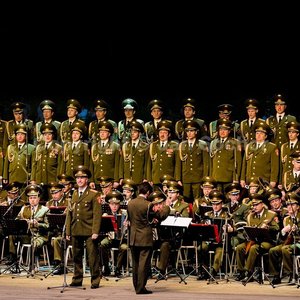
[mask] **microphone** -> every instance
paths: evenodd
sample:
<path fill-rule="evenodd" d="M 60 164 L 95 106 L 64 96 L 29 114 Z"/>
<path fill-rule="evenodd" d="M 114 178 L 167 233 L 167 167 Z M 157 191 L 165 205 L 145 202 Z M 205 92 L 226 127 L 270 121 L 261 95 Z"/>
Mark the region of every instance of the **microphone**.
<path fill-rule="evenodd" d="M 4 177 L 0 176 L 0 190 L 2 190 L 3 186 L 3 178 Z"/>

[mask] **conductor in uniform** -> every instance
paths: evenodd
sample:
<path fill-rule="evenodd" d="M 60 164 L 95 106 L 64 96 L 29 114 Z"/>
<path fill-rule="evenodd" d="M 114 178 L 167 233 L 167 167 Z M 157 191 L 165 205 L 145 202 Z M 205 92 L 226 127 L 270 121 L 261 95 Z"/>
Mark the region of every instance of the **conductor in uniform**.
<path fill-rule="evenodd" d="M 101 206 L 97 200 L 97 192 L 89 188 L 88 181 L 92 174 L 86 166 L 79 166 L 74 170 L 74 174 L 78 188 L 73 194 L 67 215 L 66 226 L 66 239 L 72 241 L 73 256 L 74 264 L 74 274 L 70 286 L 81 286 L 83 279 L 83 263 L 84 243 L 86 246 L 87 254 L 89 258 L 89 262 L 91 277 L 91 288 L 95 289 L 99 287 L 100 279 L 99 257 L 98 250 L 98 237 L 100 229 L 102 214 L 102 210 Z"/>

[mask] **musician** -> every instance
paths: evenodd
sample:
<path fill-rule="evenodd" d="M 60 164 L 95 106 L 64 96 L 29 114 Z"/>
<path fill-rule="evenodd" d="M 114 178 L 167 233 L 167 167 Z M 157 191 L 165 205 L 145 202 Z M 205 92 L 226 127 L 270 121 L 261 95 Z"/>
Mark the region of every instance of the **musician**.
<path fill-rule="evenodd" d="M 74 189 L 73 187 L 75 179 L 71 176 L 65 175 L 67 174 L 62 173 L 57 176 L 58 182 L 60 184 L 64 186 L 63 188 L 64 198 L 68 200 L 70 203 L 70 201 L 72 197 L 73 191 L 74 193 Z"/>
<path fill-rule="evenodd" d="M 159 180 L 161 185 L 162 191 L 165 193 L 169 192 L 168 191 L 168 185 L 170 181 L 176 181 L 174 177 L 168 174 L 165 174 L 161 176 Z"/>
<path fill-rule="evenodd" d="M 89 259 L 89 263 L 91 276 L 91 288 L 94 289 L 99 288 L 100 278 L 100 274 L 98 248 L 98 238 L 100 229 L 102 214 L 102 209 L 97 199 L 97 192 L 89 188 L 88 181 L 92 175 L 89 169 L 85 166 L 79 166 L 74 170 L 74 174 L 78 188 L 74 191 L 70 205 L 67 212 L 66 227 L 66 239 L 70 241 L 72 236 L 72 244 L 74 267 L 74 274 L 70 286 L 81 286 L 83 279 L 83 256 L 85 244 L 86 245 L 87 255 Z"/>
<path fill-rule="evenodd" d="M 97 180 L 99 183 L 100 188 L 101 190 L 99 194 L 98 195 L 98 202 L 103 205 L 107 203 L 105 199 L 106 195 L 111 192 L 112 192 L 113 188 L 113 183 L 114 179 L 108 176 L 100 176 L 102 177 L 98 177 Z"/>
<path fill-rule="evenodd" d="M 119 235 L 118 237 L 119 229 L 115 228 L 116 231 L 111 233 L 103 239 L 101 240 L 100 245 L 100 263 L 104 270 L 102 274 L 105 276 L 110 276 L 111 272 L 109 265 L 109 257 L 110 257 L 109 253 L 111 248 L 116 248 L 121 241 L 117 239 L 121 237 Z M 126 211 L 120 210 L 120 203 L 123 199 L 123 195 L 119 191 L 115 190 L 110 192 L 106 194 L 105 199 L 109 206 L 109 211 L 103 214 L 103 216 L 112 215 L 115 219 L 115 224 L 118 225 L 118 218 L 122 218 L 120 224 L 125 221 Z M 118 275 L 120 275 L 120 266 L 118 266 Z"/>
<path fill-rule="evenodd" d="M 65 197 L 63 190 L 64 186 L 56 182 L 50 183 L 50 192 L 52 199 L 46 202 L 46 205 L 49 209 L 49 213 L 67 214 L 66 213 L 68 205 L 69 199 Z M 53 254 L 54 266 L 57 268 L 53 271 L 53 275 L 59 275 L 64 273 L 64 267 L 62 263 L 62 257 L 63 253 L 62 252 L 63 248 L 62 241 L 62 233 L 60 229 L 55 227 L 55 224 L 49 224 L 54 226 L 50 229 L 53 229 L 49 233 L 49 238 L 51 238 L 51 245 L 53 248 Z"/>
<path fill-rule="evenodd" d="M 22 244 L 25 243 L 29 244 L 32 242 L 35 249 L 39 250 L 48 240 L 48 232 L 49 224 L 47 218 L 47 214 L 49 210 L 46 206 L 44 206 L 39 203 L 42 190 L 41 187 L 35 184 L 31 184 L 25 189 L 25 193 L 28 198 L 29 205 L 23 206 L 20 211 L 16 218 L 16 219 L 21 220 L 26 220 L 28 225 L 28 230 L 30 233 L 30 235 L 16 236 L 10 236 L 10 241 L 9 250 L 11 254 L 16 258 L 16 254 L 15 241 L 19 239 Z"/>
<path fill-rule="evenodd" d="M 216 187 L 216 182 L 213 178 L 213 177 L 208 176 L 204 176 L 201 181 L 202 197 L 198 198 L 195 199 L 193 203 L 193 213 L 194 213 L 198 210 L 199 206 L 206 206 L 210 205 L 209 192 Z"/>
<path fill-rule="evenodd" d="M 230 214 L 228 213 L 228 209 L 223 207 L 224 201 L 224 197 L 222 193 L 217 189 L 213 189 L 209 194 L 210 202 L 212 206 L 212 211 L 205 212 L 206 224 L 218 224 L 218 231 L 220 235 L 223 231 L 223 226 L 224 226 L 227 218 L 227 221 L 230 217 Z M 222 259 L 224 251 L 223 250 L 223 244 L 224 242 L 221 237 L 220 240 L 210 243 L 205 242 L 207 241 L 202 241 L 202 253 L 199 255 L 205 255 L 205 260 L 209 260 L 208 259 L 207 255 L 210 250 L 213 250 L 215 254 L 214 255 L 213 263 L 211 272 L 212 276 L 216 276 L 222 264 Z M 197 250 L 201 250 L 200 245 Z M 202 279 L 202 277 L 198 279 Z"/>
<path fill-rule="evenodd" d="M 232 225 L 228 224 L 227 231 L 230 233 L 231 239 L 230 239 L 233 250 L 239 244 L 245 241 L 245 238 L 243 228 L 247 223 L 247 216 L 250 210 L 250 206 L 242 202 L 241 196 L 242 186 L 238 183 L 233 183 L 225 188 L 226 196 L 230 201 L 223 206 L 227 207 L 231 215 Z"/>
<path fill-rule="evenodd" d="M 287 208 L 285 207 L 284 206 L 282 199 L 282 193 L 279 189 L 275 188 L 269 188 L 266 194 L 268 198 L 270 210 L 276 213 L 277 215 L 275 219 L 275 220 L 279 225 L 279 229 L 281 230 L 283 226 L 283 220 L 287 213 Z"/>
<path fill-rule="evenodd" d="M 131 201 L 135 196 L 136 187 L 136 183 L 131 179 L 124 178 L 122 182 L 122 186 L 123 200 L 121 201 L 121 205 L 122 204 L 128 205 L 129 201 Z"/>
<path fill-rule="evenodd" d="M 295 150 L 294 152 L 290 154 L 290 155 L 292 159 L 292 170 L 286 171 L 283 176 L 283 186 L 284 190 L 288 192 L 293 190 L 295 187 L 299 187 L 300 177 L 300 150 Z"/>
<path fill-rule="evenodd" d="M 13 204 L 15 206 L 22 206 L 26 204 L 26 201 L 22 199 L 22 198 L 20 195 L 20 189 L 22 186 L 23 185 L 19 182 L 15 181 L 7 185 L 6 185 L 4 189 L 7 193 L 6 197 L 0 198 L 0 206 L 9 206 Z"/>
<path fill-rule="evenodd" d="M 258 180 L 257 177 L 251 177 L 249 180 L 249 184 L 244 187 L 248 189 L 248 197 L 247 195 L 244 199 L 243 197 L 242 203 L 246 204 L 251 206 L 251 202 L 250 195 L 258 193 L 262 193 L 258 190 L 260 190 L 260 185 Z"/>
<path fill-rule="evenodd" d="M 239 244 L 236 248 L 237 267 L 239 274 L 236 278 L 237 282 L 241 280 L 245 282 L 250 278 L 253 272 L 257 255 L 265 253 L 274 245 L 274 240 L 265 240 L 259 243 L 250 241 Z M 262 228 L 267 228 L 271 235 L 275 236 L 279 230 L 279 226 L 275 219 L 276 215 L 277 214 L 269 210 L 264 206 L 264 199 L 262 195 L 258 194 L 252 194 L 251 197 L 253 209 L 247 216 L 247 226 Z"/>
<path fill-rule="evenodd" d="M 179 198 L 180 196 L 181 186 L 175 181 L 170 181 L 168 185 L 167 199 L 164 194 L 160 192 L 153 192 L 151 195 L 151 202 L 155 197 L 162 200 L 157 203 L 161 205 L 167 215 L 173 215 L 181 217 L 189 217 L 188 203 L 185 202 Z M 165 274 L 167 268 L 170 260 L 174 265 L 175 257 L 170 258 L 171 249 L 175 248 L 175 244 L 174 238 L 170 233 L 169 228 L 157 227 L 159 243 L 158 248 L 160 249 L 160 253 L 157 268 L 161 274 Z"/>
<path fill-rule="evenodd" d="M 272 284 L 280 284 L 281 282 L 280 274 L 281 262 L 283 262 L 283 276 L 290 276 L 289 281 L 291 281 L 293 273 L 293 268 L 297 266 L 293 266 L 294 252 L 293 253 L 295 245 L 296 255 L 300 252 L 298 247 L 294 243 L 294 235 L 299 235 L 300 217 L 299 202 L 300 198 L 297 194 L 293 192 L 288 192 L 286 196 L 287 216 L 283 220 L 283 227 L 280 232 L 279 237 L 279 244 L 269 250 L 269 274 L 273 276 Z"/>

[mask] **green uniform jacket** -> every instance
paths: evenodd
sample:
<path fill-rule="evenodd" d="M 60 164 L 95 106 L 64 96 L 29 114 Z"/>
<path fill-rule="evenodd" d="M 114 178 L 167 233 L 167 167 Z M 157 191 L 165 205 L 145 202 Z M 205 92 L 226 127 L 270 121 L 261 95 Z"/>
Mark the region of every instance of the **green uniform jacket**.
<path fill-rule="evenodd" d="M 175 123 L 175 132 L 177 137 L 180 141 L 184 141 L 186 138 L 186 134 L 184 130 L 183 124 L 185 121 L 185 119 L 181 119 Z M 199 139 L 203 137 L 207 136 L 207 127 L 204 120 L 196 118 L 191 119 L 195 121 L 199 124 L 200 129 L 198 133 L 197 138 Z"/>
<path fill-rule="evenodd" d="M 275 144 L 269 142 L 265 142 L 258 150 L 255 141 L 253 141 L 246 146 L 245 153 L 243 160 L 242 171 L 241 176 L 241 180 L 248 182 L 251 177 L 261 177 L 269 182 L 278 182 L 279 170 L 279 152 Z"/>
<path fill-rule="evenodd" d="M 91 181 L 96 183 L 97 178 L 104 176 L 108 176 L 118 182 L 120 178 L 119 175 L 120 152 L 120 146 L 117 142 L 109 141 L 104 148 L 100 147 L 100 143 L 93 145 L 91 151 L 90 166 L 90 170 L 92 173 L 92 177 Z"/>
<path fill-rule="evenodd" d="M 150 144 L 149 151 L 149 156 L 147 166 L 147 180 L 156 184 L 160 184 L 160 177 L 164 175 L 169 175 L 173 177 L 175 176 L 176 162 L 176 158 L 178 150 L 178 143 L 174 141 L 168 141 L 166 146 L 162 149 L 161 149 L 159 140 Z"/>
<path fill-rule="evenodd" d="M 59 167 L 62 156 L 62 146 L 59 144 L 52 141 L 48 149 L 46 149 L 45 144 L 38 144 L 33 154 L 32 163 L 32 169 L 31 180 L 36 181 L 37 185 L 41 183 L 46 184 L 57 181 L 57 176 L 59 173 Z"/>
<path fill-rule="evenodd" d="M 218 120 L 213 120 L 215 121 L 210 122 L 209 126 L 209 130 L 210 138 L 213 139 L 217 137 L 218 136 L 217 123 Z M 240 136 L 240 125 L 238 123 L 234 123 L 234 129 L 236 133 L 236 138 L 239 134 Z"/>
<path fill-rule="evenodd" d="M 7 152 L 4 163 L 3 178 L 8 180 L 10 183 L 16 181 L 23 183 L 27 181 L 30 177 L 31 167 L 35 148 L 32 144 L 24 145 L 20 151 L 15 144 L 10 144 L 7 149 Z"/>
<path fill-rule="evenodd" d="M 145 128 L 146 142 L 150 144 L 151 143 L 158 140 L 158 132 L 156 127 L 155 126 L 153 121 L 148 121 L 150 122 L 145 123 Z"/>
<path fill-rule="evenodd" d="M 15 134 L 14 129 L 16 125 L 16 124 L 15 120 L 11 120 L 7 122 L 7 136 L 9 144 L 13 144 L 15 141 Z M 32 120 L 26 119 L 22 122 L 22 123 L 26 125 L 28 129 L 27 131 L 28 133 L 28 143 L 30 143 L 32 144 L 34 140 L 34 125 Z"/>
<path fill-rule="evenodd" d="M 293 170 L 291 170 L 284 173 L 282 183 L 284 190 L 288 192 L 289 191 L 298 184 L 299 184 L 299 178 L 295 179 L 297 178 L 294 177 Z"/>
<path fill-rule="evenodd" d="M 189 208 L 189 204 L 186 202 L 182 200 L 181 202 L 180 199 L 178 199 L 173 207 L 170 211 L 170 215 L 176 215 L 177 212 L 180 216 L 181 217 L 189 217 L 190 215 Z"/>
<path fill-rule="evenodd" d="M 72 140 L 71 133 L 71 126 L 69 120 L 66 120 L 61 123 L 59 135 L 62 143 L 65 143 L 69 141 L 71 142 Z M 78 122 L 82 123 L 83 127 L 85 126 L 85 122 L 79 119 L 76 119 L 72 122 Z"/>
<path fill-rule="evenodd" d="M 89 123 L 88 132 L 88 136 L 89 140 L 91 143 L 93 145 L 99 142 L 100 140 L 99 133 L 98 120 L 95 120 Z M 110 122 L 114 129 L 114 131 L 111 139 L 116 142 L 118 142 L 117 125 L 118 124 L 114 121 L 109 119 L 106 121 Z"/>
<path fill-rule="evenodd" d="M 290 225 L 292 227 L 294 224 L 294 222 L 291 216 L 286 216 L 283 220 L 283 227 Z M 282 232 L 280 232 L 279 237 L 279 243 L 283 243 L 289 238 L 294 236 L 288 233 L 287 233 L 284 235 L 282 235 Z M 296 216 L 295 224 L 300 228 L 300 211 L 299 211 Z M 293 238 L 292 237 L 291 243 L 293 242 Z M 300 242 L 296 243 L 299 244 L 299 243 Z"/>
<path fill-rule="evenodd" d="M 34 135 L 34 145 L 45 142 L 44 141 L 43 134 L 41 134 L 40 129 L 42 125 L 43 123 L 44 125 L 44 121 L 40 121 L 35 124 Z M 54 120 L 53 120 L 49 123 L 52 124 L 56 127 L 58 135 L 56 139 L 59 143 L 61 142 L 60 137 L 60 130 L 61 122 Z"/>
<path fill-rule="evenodd" d="M 102 210 L 101 206 L 97 200 L 98 193 L 94 190 L 87 187 L 82 196 L 79 199 L 78 190 L 74 191 L 67 215 L 66 222 L 66 236 L 90 236 L 93 234 L 99 234 L 100 230 L 102 215 Z"/>
<path fill-rule="evenodd" d="M 121 144 L 122 145 L 126 142 L 130 141 L 131 137 L 131 128 L 130 124 L 125 125 L 126 120 L 122 120 L 118 122 L 117 132 L 119 141 Z M 140 119 L 136 119 L 134 117 L 132 121 L 136 121 L 140 123 L 144 126 L 144 121 Z M 142 134 L 141 137 L 142 141 L 146 139 L 144 134 Z"/>
<path fill-rule="evenodd" d="M 199 140 L 194 143 L 192 150 L 189 150 L 189 146 L 187 141 L 184 141 L 179 144 L 179 148 L 177 154 L 176 160 L 177 159 L 175 175 L 175 179 L 182 181 L 183 184 L 190 183 L 199 183 L 203 177 L 209 175 L 209 164 L 210 166 L 208 148 L 206 142 Z"/>
<path fill-rule="evenodd" d="M 147 143 L 140 140 L 137 146 L 132 150 L 131 142 L 126 142 L 122 147 L 122 154 L 120 164 L 120 178 L 129 178 L 133 180 L 137 184 L 143 183 L 143 180 L 147 178 L 147 165 L 149 153 L 149 146 Z"/>
<path fill-rule="evenodd" d="M 239 140 L 228 137 L 224 143 L 221 143 L 219 137 L 213 140 L 210 145 L 211 168 L 210 175 L 218 182 L 224 182 L 224 183 L 228 182 L 239 181 L 241 170 L 242 163 L 241 146 Z"/>
<path fill-rule="evenodd" d="M 260 118 L 256 118 L 254 123 L 253 123 L 251 128 L 249 125 L 249 119 L 247 119 L 243 120 L 240 124 L 240 131 L 242 139 L 243 140 L 247 143 L 248 143 L 253 140 L 255 140 L 255 132 L 254 128 L 256 124 L 260 122 L 264 122 L 264 120 Z"/>
<path fill-rule="evenodd" d="M 282 183 L 283 181 L 283 177 L 284 173 L 293 169 L 292 159 L 293 158 L 289 156 L 295 151 L 298 150 L 300 150 L 300 141 L 296 141 L 298 142 L 293 146 L 293 149 L 290 149 L 290 147 L 289 142 L 284 143 L 281 147 L 280 152 L 280 174 L 279 183 Z"/>
<path fill-rule="evenodd" d="M 73 172 L 76 167 L 80 165 L 89 166 L 90 160 L 88 144 L 81 141 L 79 141 L 79 142 L 73 151 L 72 146 L 72 142 L 68 142 L 63 146 L 63 150 L 59 174 L 65 174 L 71 176 L 73 176 Z"/>
<path fill-rule="evenodd" d="M 31 209 L 31 205 L 27 205 L 22 207 L 21 210 L 16 218 L 16 219 L 20 219 L 29 220 L 32 218 L 38 221 L 38 227 L 34 227 L 30 229 L 37 234 L 37 236 L 42 238 L 45 242 L 48 240 L 48 233 L 49 225 L 47 217 L 47 214 L 49 210 L 47 207 L 40 204 L 39 203 L 36 212 L 32 215 Z"/>
<path fill-rule="evenodd" d="M 281 148 L 282 144 L 286 143 L 288 140 L 288 135 L 287 126 L 286 128 L 287 123 L 292 121 L 297 122 L 296 117 L 295 117 L 291 115 L 284 115 L 280 123 L 278 123 L 277 119 L 274 115 L 266 119 L 266 123 L 270 126 L 273 132 L 273 136 L 271 140 L 271 142 L 275 143 L 279 149 Z"/>

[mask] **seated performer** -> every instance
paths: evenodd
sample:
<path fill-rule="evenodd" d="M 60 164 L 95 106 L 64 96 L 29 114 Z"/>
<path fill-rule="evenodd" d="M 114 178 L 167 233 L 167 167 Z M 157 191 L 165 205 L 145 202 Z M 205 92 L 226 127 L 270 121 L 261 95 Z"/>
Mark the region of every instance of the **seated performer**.
<path fill-rule="evenodd" d="M 295 246 L 295 254 L 299 255 L 300 252 L 299 247 L 299 239 L 300 217 L 299 202 L 300 198 L 297 194 L 293 192 L 288 192 L 286 196 L 287 216 L 283 220 L 283 227 L 280 232 L 279 237 L 279 242 L 277 246 L 273 247 L 269 250 L 269 263 L 270 275 L 274 275 L 273 276 L 272 284 L 280 284 L 281 282 L 280 274 L 281 262 L 283 263 L 283 276 L 288 275 L 289 277 L 289 283 L 292 279 L 293 271 L 293 252 Z M 296 243 L 294 245 L 294 237 L 296 237 L 295 241 Z"/>
<path fill-rule="evenodd" d="M 273 239 L 269 240 L 264 240 L 259 243 L 252 241 L 247 241 L 240 244 L 236 247 L 237 268 L 239 274 L 236 278 L 237 281 L 247 282 L 250 278 L 254 270 L 255 262 L 258 255 L 268 252 L 271 247 L 274 246 L 274 240 Z M 267 209 L 263 201 L 263 196 L 259 194 L 254 194 L 251 196 L 253 209 L 248 215 L 247 218 L 247 226 L 255 227 L 260 228 L 267 228 L 274 239 L 279 229 L 279 226 L 275 219 L 277 214 Z"/>

